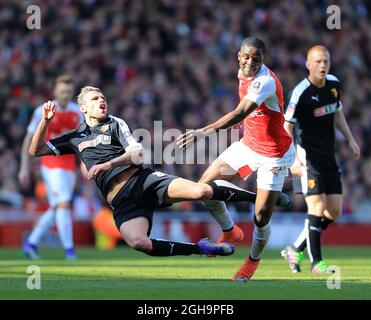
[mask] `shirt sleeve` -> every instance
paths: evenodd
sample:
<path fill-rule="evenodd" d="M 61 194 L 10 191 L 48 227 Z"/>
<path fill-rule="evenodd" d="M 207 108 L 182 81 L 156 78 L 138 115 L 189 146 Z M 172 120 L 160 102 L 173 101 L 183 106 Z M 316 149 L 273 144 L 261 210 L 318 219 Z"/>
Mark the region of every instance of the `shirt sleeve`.
<path fill-rule="evenodd" d="M 274 95 L 276 91 L 276 85 L 274 79 L 267 77 L 259 77 L 253 81 L 252 82 L 249 86 L 248 88 L 248 92 L 245 98 L 254 102 L 259 106 L 268 98 Z"/>
<path fill-rule="evenodd" d="M 300 96 L 302 95 L 300 95 L 298 90 L 294 89 L 291 95 L 286 111 L 284 115 L 285 120 L 291 123 L 295 124 L 297 122 L 298 104 L 299 106 Z"/>
<path fill-rule="evenodd" d="M 128 146 L 133 145 L 138 145 L 141 143 L 138 143 L 132 134 L 132 132 L 130 128 L 124 120 L 117 118 L 115 118 L 116 122 L 117 135 L 120 142 L 122 146 L 126 149 Z"/>
<path fill-rule="evenodd" d="M 335 112 L 342 111 L 343 109 L 343 105 L 341 101 L 341 88 L 340 81 L 336 76 L 332 74 L 328 74 L 326 77 L 326 79 L 336 83 L 336 84 L 334 88 L 331 88 L 331 93 L 335 98 L 337 100 L 337 104 Z"/>
<path fill-rule="evenodd" d="M 40 106 L 34 110 L 34 111 L 30 122 L 27 128 L 27 133 L 32 134 L 36 131 L 37 127 L 41 120 L 42 116 L 42 110 Z"/>
<path fill-rule="evenodd" d="M 343 111 L 343 105 L 341 99 L 341 91 L 339 87 L 337 91 L 338 98 L 338 102 L 336 110 L 336 112 Z"/>
<path fill-rule="evenodd" d="M 71 131 L 71 132 L 65 134 L 61 136 L 54 139 L 52 139 L 46 142 L 47 146 L 51 149 L 56 156 L 68 154 L 74 154 L 75 152 L 73 145 L 71 142 L 71 140 L 74 136 L 75 135 L 75 131 Z"/>

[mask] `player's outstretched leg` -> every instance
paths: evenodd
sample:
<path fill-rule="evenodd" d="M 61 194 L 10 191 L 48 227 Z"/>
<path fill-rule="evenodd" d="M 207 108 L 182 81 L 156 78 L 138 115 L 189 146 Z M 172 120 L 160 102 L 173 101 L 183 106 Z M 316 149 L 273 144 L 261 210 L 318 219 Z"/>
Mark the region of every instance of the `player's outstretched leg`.
<path fill-rule="evenodd" d="M 256 193 L 250 192 L 239 187 L 225 180 L 213 180 L 213 181 L 206 183 L 212 187 L 213 193 L 212 198 L 203 200 L 206 209 L 210 212 L 221 227 L 223 232 L 217 241 L 218 242 L 240 243 L 244 238 L 243 231 L 236 225 L 234 223 L 228 211 L 224 201 L 238 202 L 239 201 L 256 202 Z M 280 193 L 275 205 L 282 208 L 288 208 L 291 204 L 290 197 L 284 193 Z"/>
<path fill-rule="evenodd" d="M 234 223 L 224 202 L 225 200 L 232 201 L 246 201 L 256 203 L 256 193 L 250 192 L 238 187 L 230 182 L 240 175 L 222 159 L 218 158 L 211 164 L 203 174 L 199 181 L 201 183 L 208 183 L 213 189 L 213 199 L 202 199 L 205 207 L 219 224 L 223 232 L 218 241 L 225 241 L 231 243 L 238 243 L 242 241 L 244 237 L 242 230 L 237 226 Z M 291 203 L 290 199 L 287 195 L 282 193 L 277 201 L 276 206 L 284 208 L 290 207 Z M 250 171 L 244 173 L 245 178 L 254 171 L 250 169 Z"/>
<path fill-rule="evenodd" d="M 74 247 L 73 240 L 73 229 L 71 209 L 68 203 L 64 203 L 57 206 L 56 213 L 56 222 L 57 228 L 59 235 L 61 241 L 65 252 L 65 256 L 66 260 L 72 261 L 77 259 Z"/>
<path fill-rule="evenodd" d="M 225 242 L 215 242 L 209 239 L 205 238 L 197 242 L 196 244 L 200 249 L 200 254 L 202 254 L 208 256 L 213 256 L 217 255 L 222 256 L 228 256 L 233 254 L 235 250 L 233 246 L 233 245 L 230 244 Z"/>
<path fill-rule="evenodd" d="M 237 244 L 241 242 L 244 238 L 244 234 L 242 230 L 236 225 L 234 223 L 229 213 L 224 201 L 212 200 L 203 200 L 205 207 L 211 213 L 222 229 L 222 233 L 217 242 L 225 242 Z"/>
<path fill-rule="evenodd" d="M 259 264 L 263 252 L 268 242 L 271 231 L 270 228 L 270 219 L 276 202 L 279 195 L 279 191 L 274 191 L 259 189 L 255 209 L 253 238 L 252 245 L 249 255 L 245 260 L 243 264 L 233 277 L 232 280 L 237 281 L 247 281 L 251 279 L 255 272 Z"/>
<path fill-rule="evenodd" d="M 136 250 L 140 251 L 152 256 L 164 256 L 187 255 L 197 254 L 198 255 L 215 255 L 226 256 L 234 254 L 234 248 L 231 244 L 225 243 L 217 243 L 208 239 L 203 239 L 196 243 L 186 243 L 157 239 L 152 239 L 147 236 L 147 234 L 149 227 L 149 222 L 147 218 L 141 216 L 132 219 L 123 223 L 120 228 L 121 235 L 128 245 Z"/>
<path fill-rule="evenodd" d="M 38 253 L 37 246 L 42 237 L 49 228 L 53 225 L 54 221 L 54 213 L 53 208 L 49 208 L 48 210 L 41 215 L 37 224 L 26 241 L 23 246 L 23 252 L 26 257 L 32 260 L 37 260 L 41 258 Z"/>
<path fill-rule="evenodd" d="M 203 200 L 206 205 L 222 228 L 224 234 L 218 242 L 226 242 L 237 243 L 242 241 L 244 237 L 242 230 L 237 226 L 234 223 L 226 207 L 225 203 L 217 200 L 230 201 L 251 201 L 257 198 L 255 194 L 242 189 L 226 181 L 218 180 L 207 183 L 197 183 L 181 178 L 175 178 L 169 185 L 165 195 L 165 203 L 172 203 L 184 200 Z M 278 192 L 274 203 L 275 206 L 280 198 L 280 193 Z M 288 202 L 286 197 L 281 197 L 282 202 L 290 203 Z"/>
<path fill-rule="evenodd" d="M 207 183 L 212 187 L 213 191 L 212 200 L 219 200 L 223 201 L 236 202 L 245 201 L 255 203 L 256 201 L 256 193 L 245 190 L 237 186 L 230 182 L 223 180 L 214 180 Z M 291 202 L 290 198 L 286 193 L 280 192 L 276 202 L 275 206 L 282 208 L 288 208 L 291 206 Z"/>

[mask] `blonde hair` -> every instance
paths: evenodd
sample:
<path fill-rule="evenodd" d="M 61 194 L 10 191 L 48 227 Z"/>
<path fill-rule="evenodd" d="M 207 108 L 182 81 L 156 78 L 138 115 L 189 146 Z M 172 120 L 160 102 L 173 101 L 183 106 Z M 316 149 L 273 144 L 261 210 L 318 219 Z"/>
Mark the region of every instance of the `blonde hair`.
<path fill-rule="evenodd" d="M 314 53 L 312 52 L 316 52 L 318 51 L 324 53 L 322 52 L 327 53 L 330 55 L 330 54 L 327 48 L 321 45 L 314 45 L 316 46 L 312 46 L 307 52 L 307 60 L 309 60 L 310 59 L 312 54 Z"/>
<path fill-rule="evenodd" d="M 91 91 L 98 92 L 102 93 L 101 89 L 100 89 L 96 87 L 90 86 L 86 86 L 82 88 L 78 96 L 77 97 L 77 101 L 80 106 L 85 103 L 85 95 L 89 92 L 93 92 Z"/>

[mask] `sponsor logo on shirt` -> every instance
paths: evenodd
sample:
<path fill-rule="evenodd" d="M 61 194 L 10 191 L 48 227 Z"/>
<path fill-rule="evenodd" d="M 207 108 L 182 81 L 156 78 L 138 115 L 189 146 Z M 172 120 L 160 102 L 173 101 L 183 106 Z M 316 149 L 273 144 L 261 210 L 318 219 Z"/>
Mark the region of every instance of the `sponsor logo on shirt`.
<path fill-rule="evenodd" d="M 314 109 L 314 117 L 319 117 L 327 115 L 335 112 L 336 111 L 337 103 L 333 103 L 331 104 L 330 104 Z"/>
<path fill-rule="evenodd" d="M 81 152 L 85 149 L 91 147 L 95 147 L 99 145 L 100 144 L 106 145 L 111 144 L 111 136 L 110 136 L 102 134 L 100 135 L 98 135 L 95 139 L 81 142 L 78 146 L 79 151 Z"/>
<path fill-rule="evenodd" d="M 250 113 L 247 117 L 249 118 L 262 117 L 264 116 L 264 114 L 262 110 L 254 110 L 254 111 Z"/>

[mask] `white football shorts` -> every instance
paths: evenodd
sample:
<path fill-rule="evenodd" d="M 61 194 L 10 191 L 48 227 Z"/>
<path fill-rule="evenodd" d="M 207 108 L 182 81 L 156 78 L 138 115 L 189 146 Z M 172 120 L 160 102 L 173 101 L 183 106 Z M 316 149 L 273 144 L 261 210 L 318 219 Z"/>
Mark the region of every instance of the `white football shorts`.
<path fill-rule="evenodd" d="M 257 187 L 260 189 L 276 191 L 282 191 L 285 177 L 288 175 L 288 169 L 293 165 L 295 158 L 295 149 L 293 143 L 282 158 L 267 157 L 257 153 L 252 150 L 242 142 L 238 141 L 229 146 L 218 158 L 222 160 L 228 164 L 233 169 L 240 174 L 241 177 L 246 180 L 251 173 L 257 171 Z"/>
<path fill-rule="evenodd" d="M 74 171 L 56 168 L 48 168 L 42 165 L 41 170 L 42 177 L 46 187 L 47 192 L 48 200 L 50 207 L 55 207 L 58 203 L 70 201 L 72 200 L 76 179 L 76 175 Z"/>

